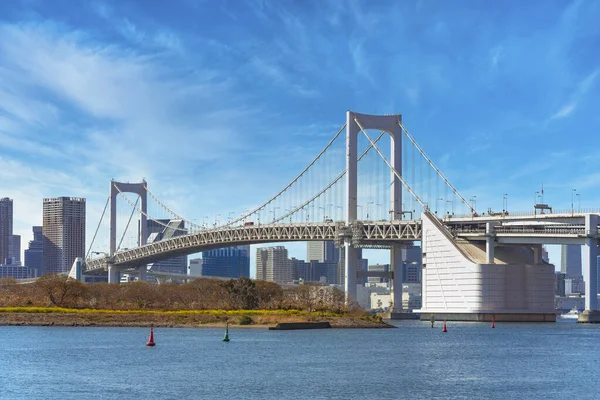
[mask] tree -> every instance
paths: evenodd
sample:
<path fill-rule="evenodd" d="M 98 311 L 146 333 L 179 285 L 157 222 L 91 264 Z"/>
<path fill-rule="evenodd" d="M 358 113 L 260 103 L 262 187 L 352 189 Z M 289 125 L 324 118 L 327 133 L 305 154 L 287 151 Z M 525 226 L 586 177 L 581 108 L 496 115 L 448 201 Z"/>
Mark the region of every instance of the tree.
<path fill-rule="evenodd" d="M 53 305 L 60 307 L 76 306 L 78 302 L 85 292 L 85 286 L 79 281 L 63 275 L 53 274 L 43 276 L 36 281 L 35 285 L 42 290 Z"/>
<path fill-rule="evenodd" d="M 235 309 L 246 309 L 246 310 L 258 308 L 258 294 L 255 283 L 250 278 L 240 278 L 236 280 L 232 279 L 223 283 L 223 287 L 227 290 L 231 300 L 231 307 Z"/>

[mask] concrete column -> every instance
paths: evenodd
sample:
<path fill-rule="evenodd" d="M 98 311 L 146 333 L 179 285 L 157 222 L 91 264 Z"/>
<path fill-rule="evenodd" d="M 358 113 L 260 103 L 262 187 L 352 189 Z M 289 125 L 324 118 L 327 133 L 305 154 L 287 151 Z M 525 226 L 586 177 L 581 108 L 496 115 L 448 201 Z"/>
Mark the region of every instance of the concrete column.
<path fill-rule="evenodd" d="M 118 280 L 118 272 L 116 267 L 112 264 L 108 264 L 108 283 L 119 283 Z"/>
<path fill-rule="evenodd" d="M 145 264 L 139 268 L 139 277 L 140 281 L 146 281 L 147 279 L 147 265 Z"/>
<path fill-rule="evenodd" d="M 598 278 L 597 267 L 598 245 L 598 232 L 597 228 L 599 219 L 599 215 L 585 215 L 585 228 L 587 237 L 585 241 L 583 265 L 584 269 L 584 275 L 588 276 L 585 282 L 585 310 L 597 310 L 597 282 Z"/>
<path fill-rule="evenodd" d="M 494 236 L 495 228 L 495 224 L 491 222 L 487 222 L 486 225 L 486 263 L 493 264 L 495 259 L 495 234 Z"/>
<path fill-rule="evenodd" d="M 401 246 L 396 244 L 391 247 L 390 252 L 390 268 L 393 273 L 392 284 L 392 288 L 391 295 L 393 303 L 393 309 L 390 311 L 397 312 L 402 312 L 403 308 L 402 303 L 402 285 L 403 271 L 402 248 Z"/>
<path fill-rule="evenodd" d="M 357 262 L 357 253 L 356 249 L 351 244 L 347 242 L 345 245 L 345 275 L 346 277 L 345 282 L 346 304 L 357 300 L 357 289 L 356 284 L 357 270 L 356 266 Z"/>
<path fill-rule="evenodd" d="M 109 255 L 112 257 L 116 251 L 116 216 L 117 210 L 116 197 L 118 193 L 115 186 L 115 182 L 111 180 L 110 185 L 111 183 L 110 192 L 110 225 L 109 232 L 110 236 L 109 241 Z"/>
<path fill-rule="evenodd" d="M 390 204 L 391 220 L 402 220 L 402 184 L 392 169 L 392 171 L 390 171 L 392 184 L 391 186 L 390 199 Z M 391 138 L 391 164 L 402 177 L 402 132 L 399 125 L 392 125 L 392 131 L 390 132 Z M 398 116 L 398 121 L 400 121 L 401 116 Z"/>

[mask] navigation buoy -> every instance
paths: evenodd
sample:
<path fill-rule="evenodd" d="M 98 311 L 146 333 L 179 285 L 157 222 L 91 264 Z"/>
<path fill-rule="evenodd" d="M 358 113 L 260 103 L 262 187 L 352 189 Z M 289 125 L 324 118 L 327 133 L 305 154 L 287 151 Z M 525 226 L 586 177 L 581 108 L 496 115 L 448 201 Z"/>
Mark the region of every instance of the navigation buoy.
<path fill-rule="evenodd" d="M 153 327 L 151 325 L 151 329 L 149 339 L 147 343 L 146 342 L 146 346 L 155 346 L 153 331 Z"/>
<path fill-rule="evenodd" d="M 221 340 L 224 342 L 229 342 L 230 340 L 228 334 L 228 320 L 226 323 L 226 329 L 224 338 Z"/>
<path fill-rule="evenodd" d="M 495 328 L 495 316 L 492 316 L 492 321 L 491 328 Z"/>
<path fill-rule="evenodd" d="M 442 332 L 446 333 L 447 332 L 446 321 L 445 319 L 444 321 L 444 323 L 443 327 Z"/>

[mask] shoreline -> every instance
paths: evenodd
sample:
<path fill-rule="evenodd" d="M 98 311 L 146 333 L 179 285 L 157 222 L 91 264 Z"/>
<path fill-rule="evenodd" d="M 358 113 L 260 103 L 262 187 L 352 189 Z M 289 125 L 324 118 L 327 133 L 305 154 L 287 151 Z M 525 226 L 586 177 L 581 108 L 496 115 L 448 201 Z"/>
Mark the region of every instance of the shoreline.
<path fill-rule="evenodd" d="M 61 326 L 84 327 L 148 327 L 152 325 L 156 328 L 223 328 L 228 321 L 231 329 L 267 329 L 275 326 L 279 323 L 296 322 L 329 322 L 332 328 L 342 329 L 381 328 L 395 328 L 384 321 L 367 316 L 347 315 L 332 315 L 325 313 L 293 312 L 279 312 L 271 310 L 248 310 L 236 310 L 232 312 L 224 310 L 199 310 L 179 311 L 133 310 L 129 311 L 111 310 L 93 310 L 59 309 L 49 308 L 45 309 L 33 308 L 29 311 L 25 308 L 8 311 L 0 309 L 0 326 Z"/>

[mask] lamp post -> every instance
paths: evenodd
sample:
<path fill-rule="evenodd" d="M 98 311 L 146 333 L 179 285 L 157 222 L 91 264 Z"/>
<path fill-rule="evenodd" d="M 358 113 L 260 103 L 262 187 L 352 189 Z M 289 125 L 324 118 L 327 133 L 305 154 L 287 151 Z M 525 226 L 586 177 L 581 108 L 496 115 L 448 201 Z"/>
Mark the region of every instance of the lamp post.
<path fill-rule="evenodd" d="M 447 200 L 446 203 L 450 203 L 451 205 L 451 214 L 453 217 L 454 213 L 454 201 L 452 200 Z"/>
<path fill-rule="evenodd" d="M 471 205 L 473 209 L 473 212 L 476 213 L 476 197 L 475 195 L 470 198 Z"/>
<path fill-rule="evenodd" d="M 571 194 L 571 211 L 572 215 L 574 211 L 573 202 L 573 197 L 576 191 L 576 189 L 572 189 Z"/>
<path fill-rule="evenodd" d="M 325 217 L 325 207 L 323 207 L 319 206 L 318 208 L 319 210 L 323 210 L 323 218 L 322 218 L 324 221 Z"/>
<path fill-rule="evenodd" d="M 577 198 L 578 202 L 578 213 L 582 212 L 581 211 L 580 202 L 580 193 L 576 193 Z"/>
<path fill-rule="evenodd" d="M 439 206 L 439 201 L 443 201 L 444 199 L 440 197 L 441 198 L 436 198 L 436 206 L 435 213 L 437 216 L 438 212 Z"/>
<path fill-rule="evenodd" d="M 508 209 L 507 208 L 507 198 L 508 194 L 503 194 L 503 213 L 507 213 Z"/>

